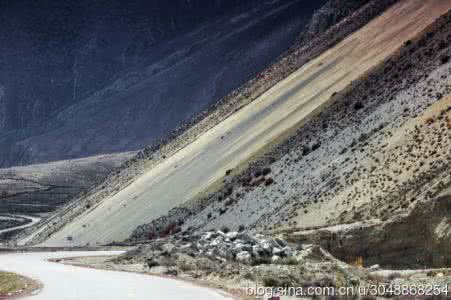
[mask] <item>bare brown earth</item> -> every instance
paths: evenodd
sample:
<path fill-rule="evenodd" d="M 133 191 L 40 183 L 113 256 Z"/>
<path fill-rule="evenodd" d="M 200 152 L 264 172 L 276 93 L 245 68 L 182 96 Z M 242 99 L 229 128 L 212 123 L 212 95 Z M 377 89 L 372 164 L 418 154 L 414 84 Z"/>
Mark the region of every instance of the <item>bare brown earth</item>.
<path fill-rule="evenodd" d="M 141 223 L 160 216 L 173 207 L 192 198 L 212 184 L 222 178 L 224 170 L 236 167 L 255 155 L 291 130 L 297 128 L 326 104 L 333 94 L 343 89 L 350 83 L 394 53 L 405 41 L 414 37 L 437 18 L 451 8 L 449 1 L 403 1 L 391 8 L 384 14 L 336 46 L 291 75 L 264 94 L 256 101 L 245 107 L 217 126 L 211 129 L 194 142 L 147 172 L 136 181 L 112 197 L 105 199 L 95 207 L 65 226 L 47 241 L 47 245 L 84 244 L 93 242 L 104 243 L 127 238 L 135 227 Z"/>

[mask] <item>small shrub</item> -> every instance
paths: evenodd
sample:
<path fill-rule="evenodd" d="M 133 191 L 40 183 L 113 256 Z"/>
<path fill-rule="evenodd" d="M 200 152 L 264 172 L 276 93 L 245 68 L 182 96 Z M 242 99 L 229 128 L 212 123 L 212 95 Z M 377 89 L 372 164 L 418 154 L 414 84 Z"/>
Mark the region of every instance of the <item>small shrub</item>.
<path fill-rule="evenodd" d="M 235 202 L 235 200 L 231 198 L 230 198 L 223 204 L 226 206 L 230 206 L 234 204 Z"/>
<path fill-rule="evenodd" d="M 271 168 L 267 167 L 262 170 L 262 174 L 265 176 L 271 173 Z"/>
<path fill-rule="evenodd" d="M 284 265 L 297 265 L 298 263 L 297 259 L 294 257 L 290 257 L 286 258 L 282 258 L 284 259 L 278 261 L 277 264 Z"/>
<path fill-rule="evenodd" d="M 445 40 L 441 40 L 438 44 L 438 49 L 441 50 L 445 49 L 448 45 L 446 41 Z"/>
<path fill-rule="evenodd" d="M 445 64 L 449 62 L 450 60 L 450 56 L 448 55 L 442 55 L 441 57 L 440 55 L 440 60 L 441 64 Z"/>
<path fill-rule="evenodd" d="M 354 261 L 353 260 L 352 265 L 354 265 L 354 266 L 359 268 L 363 268 L 364 264 L 364 262 L 363 257 L 359 256 L 357 257 L 356 257 Z"/>
<path fill-rule="evenodd" d="M 392 281 L 393 280 L 398 279 L 396 278 L 400 278 L 402 277 L 401 273 L 397 272 L 395 272 L 391 273 L 388 277 L 388 280 Z"/>
<path fill-rule="evenodd" d="M 250 265 L 253 266 L 264 265 L 268 265 L 272 262 L 270 257 L 258 257 L 254 258 L 250 261 Z"/>
<path fill-rule="evenodd" d="M 160 237 L 164 237 L 175 234 L 181 231 L 181 228 L 176 224 L 178 223 L 173 222 L 169 224 L 161 231 Z"/>
<path fill-rule="evenodd" d="M 306 146 L 303 146 L 302 151 L 302 155 L 304 156 L 308 155 L 311 151 L 310 147 Z"/>
<path fill-rule="evenodd" d="M 161 265 L 156 261 L 152 259 L 148 259 L 147 262 L 147 266 L 150 268 L 156 267 Z"/>
<path fill-rule="evenodd" d="M 312 151 L 314 151 L 320 148 L 321 146 L 321 144 L 319 143 L 314 143 L 316 144 L 312 145 Z"/>
<path fill-rule="evenodd" d="M 250 176 L 246 176 L 241 180 L 243 185 L 244 186 L 248 186 L 252 180 L 252 177 Z"/>
<path fill-rule="evenodd" d="M 273 277 L 265 276 L 267 277 L 264 277 L 262 281 L 263 281 L 263 285 L 266 287 L 277 287 L 281 286 L 279 280 Z"/>
<path fill-rule="evenodd" d="M 270 177 L 271 178 L 267 178 L 265 181 L 265 186 L 268 186 L 274 183 L 274 179 Z"/>
<path fill-rule="evenodd" d="M 359 101 L 354 104 L 354 108 L 355 110 L 359 110 L 364 108 L 364 106 L 362 102 Z"/>
<path fill-rule="evenodd" d="M 238 230 L 239 232 L 243 232 L 245 230 L 245 226 L 243 225 L 239 225 Z"/>
<path fill-rule="evenodd" d="M 177 263 L 177 266 L 181 271 L 186 272 L 192 271 L 194 269 L 193 265 L 190 264 L 185 261 L 180 261 L 180 259 Z"/>
<path fill-rule="evenodd" d="M 230 228 L 226 226 L 222 226 L 220 230 L 224 233 L 229 233 L 230 232 Z"/>
<path fill-rule="evenodd" d="M 259 169 L 255 171 L 254 176 L 255 178 L 256 176 L 256 178 L 261 176 L 262 174 L 262 170 Z"/>
<path fill-rule="evenodd" d="M 232 195 L 233 191 L 233 186 L 229 186 L 227 187 L 226 188 L 224 194 L 226 197 Z"/>

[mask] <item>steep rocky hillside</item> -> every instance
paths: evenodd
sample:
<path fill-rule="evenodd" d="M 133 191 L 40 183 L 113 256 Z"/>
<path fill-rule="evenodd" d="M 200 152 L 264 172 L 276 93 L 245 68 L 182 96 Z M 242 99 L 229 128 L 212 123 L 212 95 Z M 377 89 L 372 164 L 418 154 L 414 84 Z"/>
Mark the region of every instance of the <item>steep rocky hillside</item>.
<path fill-rule="evenodd" d="M 35 3 L 24 1 L 11 2 L 1 10 L 0 40 L 4 46 L 0 51 L 0 166 L 5 167 L 81 157 L 103 153 L 137 150 L 166 134 L 239 86 L 288 49 L 307 23 L 314 10 L 321 7 L 326 1 L 197 1 L 178 0 L 174 2 L 133 0 L 135 1 L 101 1 L 94 5 L 89 1 L 66 1 Z"/>
<path fill-rule="evenodd" d="M 366 161 L 368 154 L 382 152 L 382 149 L 373 148 L 367 149 L 372 135 L 384 139 L 382 132 L 400 126 L 413 116 L 422 112 L 426 107 L 446 93 L 449 88 L 448 75 L 448 29 L 445 25 L 448 19 L 443 17 L 417 40 L 407 40 L 401 51 L 364 77 L 354 82 L 342 92 L 334 94 L 332 104 L 318 115 L 310 119 L 297 131 L 295 135 L 276 147 L 238 176 L 234 176 L 234 170 L 227 171 L 223 189 L 211 195 L 201 202 L 202 213 L 193 215 L 193 223 L 187 222 L 187 226 L 211 228 L 233 223 L 237 226 L 241 224 L 249 228 L 270 229 L 281 226 L 294 226 L 299 223 L 309 227 L 331 222 L 334 216 L 324 212 L 330 206 L 329 212 L 339 217 L 341 212 L 334 207 L 341 190 L 348 193 L 351 184 L 362 177 L 374 163 Z M 343 201 L 355 204 L 350 198 L 360 196 L 365 198 L 365 194 L 356 194 L 352 193 L 349 198 L 345 197 Z M 385 191 L 385 187 L 373 186 L 380 192 Z M 415 101 L 409 101 L 409 95 L 415 95 Z M 380 147 L 385 143 L 374 141 Z M 385 195 L 377 198 L 386 199 Z"/>
<path fill-rule="evenodd" d="M 110 174 L 103 184 L 99 185 L 91 190 L 88 197 L 83 197 L 90 205 L 82 205 L 82 207 L 89 207 L 95 202 L 116 192 L 144 173 L 150 168 L 166 157 L 171 155 L 194 140 L 202 133 L 228 117 L 234 112 L 252 101 L 273 85 L 304 64 L 344 38 L 349 34 L 367 23 L 370 19 L 384 11 L 395 0 L 373 1 L 359 1 L 357 6 L 353 0 L 343 1 L 345 14 L 342 10 L 338 10 L 333 22 L 327 24 L 332 28 L 323 34 L 319 34 L 312 40 L 304 39 L 298 40 L 294 46 L 280 60 L 240 87 L 184 124 L 160 141 L 154 143 L 143 151 L 139 155 L 125 163 L 119 171 Z M 64 180 L 67 185 L 76 185 L 80 187 L 79 182 L 74 182 L 69 170 L 64 169 L 68 164 L 64 162 L 55 164 L 49 169 L 40 164 L 40 168 L 50 170 L 60 178 L 64 173 Z M 35 190 L 38 194 L 34 197 L 32 192 L 26 195 L 43 200 L 41 204 L 50 209 L 51 208 L 41 196 L 43 191 Z M 111 161 L 117 156 L 116 165 L 123 161 L 124 156 L 118 155 L 110 155 Z M 65 189 L 64 199 L 69 199 L 72 189 Z M 345 16 L 353 13 L 353 9 L 357 9 L 361 5 L 365 5 L 350 18 Z M 15 194 L 19 196 L 7 198 L 12 202 L 16 202 L 21 194 Z M 13 174 L 15 169 L 6 169 L 1 172 Z M 78 213 L 74 207 L 75 203 L 69 206 L 71 211 Z M 310 23 L 321 18 L 321 14 L 315 16 Z M 77 164 L 81 160 L 72 160 L 71 165 Z M 88 180 L 84 188 L 92 186 Z M 27 178 L 25 173 L 21 172 L 21 178 Z M 54 166 L 59 166 L 63 169 L 57 170 Z M 96 178 L 101 178 L 102 174 L 97 174 Z M 30 180 L 34 180 L 32 173 Z M 50 197 L 51 192 L 45 194 Z M 83 164 L 82 168 L 89 167 Z M 60 197 L 59 192 L 55 197 Z M 335 26 L 335 22 L 341 23 Z"/>
<path fill-rule="evenodd" d="M 142 175 L 133 181 L 127 178 L 127 170 L 118 174 L 115 179 L 98 188 L 93 192 L 68 206 L 46 222 L 41 228 L 22 242 L 44 240 L 51 235 L 46 244 L 51 245 L 102 243 L 124 239 L 143 221 L 157 219 L 156 230 L 164 228 L 158 219 L 172 208 L 184 203 L 185 209 L 171 211 L 169 221 L 182 219 L 186 221 L 185 228 L 192 226 L 201 228 L 204 221 L 209 226 L 232 221 L 237 225 L 241 222 L 261 228 L 257 222 L 266 214 L 282 213 L 286 206 L 285 190 L 275 191 L 282 194 L 277 197 L 265 197 L 270 203 L 253 207 L 262 197 L 252 197 L 252 191 L 244 195 L 248 201 L 236 202 L 251 206 L 238 207 L 238 212 L 231 210 L 236 201 L 228 198 L 234 193 L 234 182 L 226 182 L 244 168 L 247 159 L 260 155 L 262 149 L 280 141 L 286 132 L 290 133 L 295 128 L 306 125 L 318 112 L 334 102 L 337 92 L 348 86 L 350 81 L 358 82 L 358 78 L 389 57 L 410 38 L 414 37 L 450 8 L 449 3 L 439 1 L 427 2 L 412 0 L 399 3 L 333 48 L 316 58 L 263 94 L 258 100 L 249 104 L 206 132 L 186 147 L 164 152 L 168 145 L 148 156 L 148 162 L 142 168 Z M 221 194 L 214 194 L 203 201 L 189 201 L 210 187 L 217 188 L 225 173 L 227 175 L 225 188 Z M 258 179 L 259 184 L 265 181 L 269 191 L 281 186 L 274 183 L 274 179 L 267 178 L 267 169 L 264 176 Z M 143 226 L 135 233 L 134 238 L 145 237 L 152 233 L 152 227 Z M 281 59 L 288 65 L 292 56 Z M 311 143 L 314 151 L 321 145 Z M 226 171 L 238 165 L 237 170 Z M 200 215 L 198 209 L 204 209 Z M 250 216 L 248 211 L 254 211 Z"/>
<path fill-rule="evenodd" d="M 133 271 L 205 281 L 227 289 L 243 289 L 244 285 L 274 287 L 319 287 L 408 286 L 416 289 L 405 299 L 413 299 L 420 285 L 439 287 L 440 297 L 448 298 L 451 286 L 451 157 L 451 2 L 439 0 L 406 0 L 397 2 L 374 19 L 376 2 L 369 3 L 328 30 L 320 37 L 289 53 L 255 79 L 241 87 L 229 101 L 221 102 L 203 119 L 187 125 L 188 131 L 145 149 L 104 182 L 16 240 L 20 245 L 36 243 L 46 246 L 72 246 L 103 244 L 135 246 L 133 250 L 115 259 L 91 258 L 92 266 L 127 271 Z M 329 9 L 341 1 L 328 3 L 317 15 L 329 15 Z M 322 31 L 323 23 L 314 21 L 310 32 Z M 367 25 L 350 35 L 357 23 Z M 387 290 L 383 297 L 393 297 Z"/>
<path fill-rule="evenodd" d="M 330 102 L 308 118 L 280 143 L 276 144 L 247 166 L 224 170 L 224 177 L 210 193 L 176 207 L 166 215 L 138 228 L 126 244 L 136 245 L 135 249 L 116 259 L 95 262 L 98 266 L 207 281 L 230 291 L 247 292 L 249 286 L 266 286 L 272 292 L 280 291 L 278 287 L 360 288 L 370 285 L 389 287 L 384 292 L 373 293 L 360 289 L 358 295 L 363 299 L 417 299 L 419 285 L 437 286 L 438 290 L 433 294 L 440 299 L 448 299 L 451 286 L 451 155 L 451 8 L 448 4 L 442 15 L 418 34 L 402 43 L 399 49 L 342 90 L 333 94 Z M 430 3 L 412 0 L 399 3 L 381 17 L 385 25 L 392 29 L 400 24 L 407 11 L 417 11 L 419 16 L 430 16 Z M 390 292 L 390 286 L 411 287 L 404 298 Z M 343 299 L 354 298 L 356 294 L 347 294 Z M 412 27 L 420 18 L 411 18 Z M 397 18 L 389 17 L 390 12 L 398 14 Z M 359 40 L 356 33 L 350 40 Z M 413 10 L 399 9 L 405 5 Z M 437 6 L 447 3 L 436 1 Z"/>
<path fill-rule="evenodd" d="M 332 104 L 307 122 L 289 139 L 272 150 L 237 176 L 227 176 L 222 191 L 212 194 L 195 205 L 173 210 L 169 216 L 135 232 L 135 239 L 183 218 L 183 230 L 207 230 L 226 226 L 236 230 L 239 226 L 254 231 L 285 233 L 293 241 L 308 241 L 318 243 L 342 258 L 362 256 L 371 263 L 384 263 L 391 267 L 427 265 L 450 266 L 449 256 L 450 242 L 449 182 L 450 98 L 445 96 L 451 92 L 451 54 L 451 11 L 431 25 L 419 37 L 407 41 L 398 53 L 335 96 Z"/>
<path fill-rule="evenodd" d="M 22 33 L 15 36 L 4 34 L 2 38 L 15 40 L 11 47 L 3 49 L 4 65 L 15 66 L 15 74 L 32 71 L 26 78 L 41 77 L 26 86 L 12 84 L 17 76 L 8 79 L 8 94 L 2 87 L 2 126 L 0 132 L 0 140 L 3 133 L 6 138 L 0 148 L 4 165 L 28 163 L 30 150 L 39 156 L 31 161 L 50 160 L 61 157 L 78 157 L 84 150 L 77 147 L 78 142 L 92 135 L 86 143 L 95 150 L 101 141 L 114 148 L 119 145 L 98 137 L 104 133 L 111 134 L 112 129 L 96 124 L 99 113 L 106 118 L 112 109 L 122 113 L 122 107 L 130 102 L 142 101 L 130 96 L 116 105 L 111 103 L 116 95 L 110 93 L 100 102 L 97 96 L 82 98 L 114 80 L 127 83 L 122 94 L 126 94 L 134 84 L 164 71 L 145 73 L 142 65 L 155 64 L 161 59 L 166 60 L 167 54 L 157 52 L 164 47 L 182 48 L 203 36 L 212 41 L 188 53 L 186 57 L 170 55 L 172 62 L 164 67 L 175 71 L 171 76 L 188 70 L 179 66 L 186 61 L 201 60 L 199 67 L 211 71 L 210 65 L 200 51 L 206 47 L 213 48 L 219 40 L 222 46 L 232 40 L 235 46 L 215 50 L 234 53 L 243 46 L 237 42 L 242 36 L 260 31 L 255 47 L 267 40 L 278 39 L 273 33 L 281 25 L 269 26 L 268 22 L 280 23 L 280 18 L 295 18 L 285 10 L 289 7 L 301 9 L 294 14 L 300 18 L 294 27 L 281 35 L 302 36 L 281 60 L 219 101 L 218 95 L 205 97 L 208 108 L 183 124 L 135 158 L 124 164 L 121 173 L 109 173 L 130 158 L 130 153 L 119 153 L 101 157 L 68 160 L 17 168 L 0 169 L 1 176 L 0 187 L 3 210 L 13 212 L 49 212 L 102 181 L 108 175 L 123 182 L 142 174 L 150 156 L 155 158 L 161 145 L 174 138 L 180 141 L 171 149 L 177 149 L 195 138 L 198 134 L 229 116 L 234 111 L 250 102 L 263 92 L 311 59 L 327 49 L 380 13 L 395 0 L 373 1 L 360 1 L 348 0 L 342 2 L 340 7 L 333 1 L 326 2 L 327 14 L 323 13 L 324 9 L 317 10 L 311 20 L 309 14 L 323 2 L 316 2 L 311 5 L 307 2 L 289 4 L 268 3 L 264 5 L 224 3 L 202 6 L 202 14 L 195 20 L 189 18 L 189 14 L 199 13 L 197 4 L 181 2 L 180 10 L 186 13 L 179 15 L 157 1 L 145 16 L 137 12 L 144 2 L 126 12 L 122 7 L 104 3 L 86 8 L 86 3 L 80 2 L 75 10 L 67 3 L 54 4 L 51 9 L 63 15 L 70 15 L 69 21 L 61 22 L 59 15 L 46 12 L 42 6 L 29 7 L 19 1 L 1 13 L 16 21 L 33 12 L 28 21 L 15 27 L 8 23 L 6 29 Z M 108 13 L 135 19 L 132 23 L 122 24 L 124 28 L 134 34 L 113 36 L 112 17 L 94 18 Z M 261 60 L 270 61 L 277 53 L 269 49 L 275 48 L 282 50 L 289 45 L 288 41 L 283 47 L 268 42 L 264 48 L 245 58 L 256 62 Z M 60 128 L 74 126 L 79 127 L 89 112 L 91 128 L 75 136 Z M 238 30 L 224 37 L 207 29 L 209 22 L 217 19 L 217 30 L 230 26 Z M 45 123 L 53 122 L 56 115 L 52 111 L 62 113 L 69 106 L 74 115 L 50 128 Z M 197 85 L 211 84 L 211 79 L 189 75 L 189 79 L 197 84 L 187 88 L 191 91 L 198 93 Z M 251 70 L 259 70 L 263 64 L 254 64 L 240 67 L 240 76 Z M 303 34 L 303 28 L 310 28 L 319 21 L 325 24 L 314 32 L 310 29 L 308 40 Z M 252 16 L 268 9 L 268 17 L 260 21 L 251 21 Z M 148 45 L 138 53 L 124 55 L 127 50 L 137 48 L 136 44 Z M 11 141 L 21 139 L 34 132 L 41 132 L 43 136 L 27 138 L 18 144 Z M 178 97 L 171 106 L 161 108 L 167 113 L 178 109 Z M 60 30 L 49 30 L 49 19 L 62 26 Z M 32 32 L 49 31 L 45 39 L 38 39 Z M 365 7 L 353 19 L 346 18 L 361 6 Z M 13 52 L 14 47 L 19 47 L 23 55 L 20 60 Z M 39 144 L 51 136 L 51 141 L 41 149 Z M 232 14 L 240 15 L 235 22 L 226 18 Z M 91 103 L 88 113 L 85 108 L 77 103 Z M 142 137 L 156 133 L 153 126 Z M 342 19 L 347 26 L 334 27 Z M 127 127 L 131 123 L 121 124 L 113 130 Z M 127 140 L 135 136 L 128 134 L 120 137 Z M 77 155 L 70 154 L 76 147 L 80 151 Z M 209 53 L 208 57 L 220 55 L 215 51 Z M 86 29 L 99 24 L 94 32 Z M 60 72 L 56 78 L 53 71 L 56 67 Z M 155 11 L 162 12 L 156 19 L 153 15 Z M 63 150 L 58 148 L 61 142 L 66 144 Z M 49 53 L 58 60 L 48 60 Z M 115 123 L 109 119 L 101 123 L 110 124 Z M 12 69 L 6 68 L 1 71 L 6 74 Z M 87 180 L 79 180 L 85 172 Z M 83 13 L 83 17 L 78 22 L 76 17 Z M 28 146 L 29 151 L 22 148 L 25 142 Z M 20 48 L 29 42 L 30 48 Z M 42 67 L 54 63 L 54 68 Z M 198 22 L 202 22 L 203 30 L 199 29 Z M 78 68 L 69 70 L 71 63 Z M 135 120 L 127 113 L 130 123 Z M 55 42 L 59 51 L 53 51 Z M 56 96 L 65 96 L 56 102 Z M 323 33 L 329 26 L 334 29 Z M 80 80 L 93 77 L 97 80 Z M 133 79 L 123 79 L 132 74 Z M 233 88 L 233 84 L 222 91 Z M 119 188 L 115 184 L 112 192 Z M 323 17 L 331 20 L 322 22 Z M 97 42 L 101 36 L 103 43 Z M 302 47 L 302 51 L 292 52 Z M 169 95 L 178 91 L 168 91 Z M 147 122 L 157 122 L 155 118 Z M 25 69 L 23 59 L 27 60 Z M 187 59 L 192 54 L 196 57 Z M 252 5 L 252 13 L 248 12 Z"/>

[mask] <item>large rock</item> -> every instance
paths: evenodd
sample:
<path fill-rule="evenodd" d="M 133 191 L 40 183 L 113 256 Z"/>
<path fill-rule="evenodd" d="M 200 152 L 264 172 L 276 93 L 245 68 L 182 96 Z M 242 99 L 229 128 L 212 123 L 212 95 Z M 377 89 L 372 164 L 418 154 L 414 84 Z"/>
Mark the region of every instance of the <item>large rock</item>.
<path fill-rule="evenodd" d="M 243 251 L 239 253 L 236 256 L 236 260 L 240 262 L 247 263 L 251 260 L 252 257 L 250 253 L 246 251 Z"/>

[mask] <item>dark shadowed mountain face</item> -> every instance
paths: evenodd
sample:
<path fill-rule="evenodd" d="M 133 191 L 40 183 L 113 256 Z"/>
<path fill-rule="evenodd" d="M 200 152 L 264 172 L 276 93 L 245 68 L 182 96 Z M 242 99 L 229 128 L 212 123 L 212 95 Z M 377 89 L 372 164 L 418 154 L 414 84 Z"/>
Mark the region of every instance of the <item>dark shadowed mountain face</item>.
<path fill-rule="evenodd" d="M 228 93 L 253 76 L 289 47 L 305 26 L 314 10 L 322 6 L 325 1 L 309 0 L 264 1 L 258 0 L 217 0 L 87 1 L 51 1 L 3 0 L 0 5 L 0 120 L 0 167 L 20 165 L 138 149 L 167 133 Z"/>

